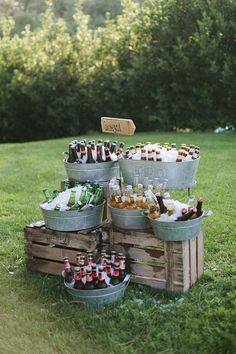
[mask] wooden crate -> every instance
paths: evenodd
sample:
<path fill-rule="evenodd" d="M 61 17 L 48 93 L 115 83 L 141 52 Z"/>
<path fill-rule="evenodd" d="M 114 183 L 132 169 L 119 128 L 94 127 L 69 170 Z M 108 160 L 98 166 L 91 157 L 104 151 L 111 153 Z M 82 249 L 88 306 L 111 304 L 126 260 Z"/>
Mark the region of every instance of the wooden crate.
<path fill-rule="evenodd" d="M 127 268 L 132 275 L 131 281 L 141 284 L 152 286 L 150 287 L 165 289 L 173 291 L 187 291 L 197 280 L 203 274 L 204 258 L 204 254 L 203 233 L 201 232 L 199 236 L 189 241 L 185 241 L 173 242 L 160 240 L 154 235 L 152 231 L 123 231 L 112 229 L 110 236 L 110 247 L 118 252 L 122 252 L 126 255 L 127 261 Z"/>
<path fill-rule="evenodd" d="M 99 251 L 99 246 L 101 243 L 102 232 L 100 228 L 91 231 L 75 232 L 63 232 L 55 231 L 45 228 L 44 222 L 39 222 L 29 225 L 27 225 L 24 231 L 26 242 L 25 246 L 27 267 L 30 270 L 51 274 L 60 275 L 63 268 L 63 258 L 68 256 L 72 264 L 75 264 L 76 256 L 78 252 L 84 253 L 88 251 L 95 253 Z"/>
<path fill-rule="evenodd" d="M 73 264 L 76 258 L 76 253 L 80 252 L 91 251 L 95 253 L 99 252 L 103 248 L 109 251 L 114 250 L 125 253 L 127 260 L 127 269 L 132 275 L 131 281 L 137 283 L 151 286 L 155 288 L 166 289 L 172 291 L 187 291 L 197 280 L 203 274 L 203 255 L 204 251 L 203 240 L 203 235 L 202 231 L 198 237 L 189 241 L 172 242 L 159 240 L 151 231 L 128 231 L 112 229 L 108 223 L 95 230 L 85 232 L 60 232 L 47 229 L 41 224 L 37 224 L 28 225 L 25 229 L 27 263 L 28 269 L 45 273 L 60 275 L 63 268 L 63 257 L 68 256 Z"/>

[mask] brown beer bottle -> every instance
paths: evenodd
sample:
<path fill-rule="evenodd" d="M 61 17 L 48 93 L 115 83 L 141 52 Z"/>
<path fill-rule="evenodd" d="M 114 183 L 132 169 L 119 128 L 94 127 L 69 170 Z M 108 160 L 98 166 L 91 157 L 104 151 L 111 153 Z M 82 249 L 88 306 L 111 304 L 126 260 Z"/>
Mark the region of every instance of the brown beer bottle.
<path fill-rule="evenodd" d="M 164 204 L 163 199 L 163 197 L 159 195 L 156 195 L 157 200 L 159 205 L 160 213 L 161 214 L 163 214 L 167 212 L 167 208 Z"/>
<path fill-rule="evenodd" d="M 197 217 L 197 208 L 194 208 L 192 209 L 183 215 L 179 217 L 178 217 L 176 221 L 186 221 L 190 219 L 190 218 L 193 219 Z"/>
<path fill-rule="evenodd" d="M 116 261 L 114 265 L 114 268 L 112 277 L 110 281 L 110 284 L 115 285 L 119 284 L 120 282 L 119 277 L 120 273 L 119 266 L 119 260 L 118 262 Z"/>
<path fill-rule="evenodd" d="M 126 275 L 126 267 L 125 260 L 126 258 L 123 254 L 120 259 L 120 270 L 119 279 L 121 283 L 124 279 Z"/>
<path fill-rule="evenodd" d="M 197 207 L 196 205 L 197 211 L 197 217 L 200 217 L 202 214 L 202 208 L 203 198 L 201 197 L 200 196 L 197 200 Z"/>
<path fill-rule="evenodd" d="M 68 258 L 69 257 L 65 257 L 64 260 L 64 279 L 66 283 L 70 283 L 72 282 L 74 278 L 74 274 Z"/>
<path fill-rule="evenodd" d="M 92 273 L 92 269 L 90 266 L 88 269 L 87 267 L 86 282 L 84 288 L 86 290 L 93 290 L 94 288 L 93 278 Z"/>
<path fill-rule="evenodd" d="M 76 267 L 74 268 L 75 276 L 74 275 L 75 282 L 73 287 L 76 289 L 81 289 L 85 286 L 84 285 L 81 280 L 80 269 L 80 267 Z"/>
<path fill-rule="evenodd" d="M 99 270 L 98 277 L 98 282 L 96 288 L 99 289 L 107 288 L 107 285 L 105 281 L 104 274 L 104 268 L 101 266 L 99 266 L 98 272 Z"/>
<path fill-rule="evenodd" d="M 110 152 L 108 147 L 106 145 L 105 148 L 105 156 L 106 162 L 111 161 Z"/>
<path fill-rule="evenodd" d="M 97 267 L 96 263 L 93 263 L 92 266 L 92 274 L 94 286 L 96 287 L 98 282 Z"/>
<path fill-rule="evenodd" d="M 88 145 L 87 148 L 87 159 L 86 163 L 95 163 L 95 161 L 92 154 L 92 150 L 91 145 Z"/>
<path fill-rule="evenodd" d="M 76 265 L 79 266 L 80 266 L 81 253 L 77 253 L 76 258 Z"/>
<path fill-rule="evenodd" d="M 149 217 L 152 219 L 156 219 L 160 217 L 160 214 L 157 210 L 156 206 L 152 205 L 150 208 Z"/>

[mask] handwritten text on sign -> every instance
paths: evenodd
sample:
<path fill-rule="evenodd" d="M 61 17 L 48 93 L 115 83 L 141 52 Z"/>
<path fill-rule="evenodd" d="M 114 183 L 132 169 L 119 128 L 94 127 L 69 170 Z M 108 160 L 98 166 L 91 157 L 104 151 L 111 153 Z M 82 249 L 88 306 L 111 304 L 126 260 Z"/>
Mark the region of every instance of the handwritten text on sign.
<path fill-rule="evenodd" d="M 108 133 L 112 133 L 126 135 L 133 135 L 135 131 L 136 127 L 132 119 L 111 118 L 109 118 L 111 117 L 103 117 L 102 116 L 101 121 L 102 132 Z"/>

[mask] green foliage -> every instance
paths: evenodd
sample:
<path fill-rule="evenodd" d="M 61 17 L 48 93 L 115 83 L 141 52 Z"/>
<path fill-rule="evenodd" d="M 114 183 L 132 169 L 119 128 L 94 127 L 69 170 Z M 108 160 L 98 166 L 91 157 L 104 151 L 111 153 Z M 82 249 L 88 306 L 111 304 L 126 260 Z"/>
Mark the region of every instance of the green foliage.
<path fill-rule="evenodd" d="M 41 25 L 33 31 L 27 25 L 20 35 L 14 33 L 14 22 L 10 17 L 3 20 L 0 42 L 0 125 L 2 141 L 16 141 L 65 136 L 79 130 L 83 132 L 93 129 L 98 129 L 100 116 L 105 115 L 129 117 L 134 119 L 138 129 L 147 130 L 153 129 L 166 130 L 187 127 L 194 129 L 211 129 L 228 121 L 236 125 L 235 111 L 236 107 L 236 82 L 234 78 L 236 67 L 235 23 L 236 3 L 230 0 L 157 0 L 145 0 L 141 7 L 138 2 L 130 0 L 121 1 L 122 13 L 114 19 L 107 17 L 103 27 L 91 29 L 91 17 L 83 12 L 85 8 L 91 12 L 92 1 L 58 1 L 60 2 L 47 1 L 47 6 L 41 17 Z M 74 5 L 73 30 L 68 27 L 68 23 L 62 17 L 71 16 Z M 106 3 L 96 2 L 97 7 Z M 29 2 L 28 8 L 34 3 Z"/>

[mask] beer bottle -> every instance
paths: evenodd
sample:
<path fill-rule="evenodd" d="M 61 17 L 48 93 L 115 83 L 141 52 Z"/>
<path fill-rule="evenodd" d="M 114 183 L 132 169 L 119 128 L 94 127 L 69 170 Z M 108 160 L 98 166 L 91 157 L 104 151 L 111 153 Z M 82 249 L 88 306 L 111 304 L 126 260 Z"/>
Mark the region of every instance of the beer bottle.
<path fill-rule="evenodd" d="M 111 253 L 111 264 L 113 268 L 115 263 L 116 257 L 116 251 L 112 250 Z"/>
<path fill-rule="evenodd" d="M 183 157 L 182 154 L 183 150 L 179 150 L 178 153 L 176 160 L 176 162 L 182 162 L 183 161 Z"/>
<path fill-rule="evenodd" d="M 111 155 L 112 153 L 116 153 L 116 144 L 114 141 L 111 145 L 110 150 Z"/>
<path fill-rule="evenodd" d="M 187 212 L 183 215 L 179 217 L 178 217 L 176 221 L 186 221 L 190 219 L 190 218 L 192 219 L 197 217 L 197 208 L 195 208 L 191 209 L 191 210 Z"/>
<path fill-rule="evenodd" d="M 74 278 L 74 274 L 68 258 L 69 257 L 65 257 L 64 260 L 64 279 L 66 283 L 70 283 L 72 282 Z"/>
<path fill-rule="evenodd" d="M 75 203 L 76 190 L 74 189 L 72 189 L 70 194 L 69 203 L 68 201 L 68 206 L 72 207 Z"/>
<path fill-rule="evenodd" d="M 81 279 L 80 269 L 81 271 L 80 267 L 75 267 L 74 270 L 75 274 L 74 279 L 75 279 L 74 286 L 72 286 L 76 289 L 83 289 L 84 287 L 84 285 Z"/>
<path fill-rule="evenodd" d="M 104 147 L 107 147 L 109 150 L 110 146 L 110 140 L 108 139 L 104 141 Z"/>
<path fill-rule="evenodd" d="M 125 257 L 123 254 L 120 258 L 120 270 L 119 279 L 121 283 L 124 279 L 126 275 L 126 268 L 125 261 Z"/>
<path fill-rule="evenodd" d="M 86 282 L 84 286 L 84 289 L 87 290 L 93 290 L 94 288 L 94 286 L 92 274 L 92 269 L 90 266 L 88 269 L 87 267 Z"/>
<path fill-rule="evenodd" d="M 54 189 L 52 193 L 53 199 L 54 199 L 59 196 L 59 191 L 55 189 L 55 191 Z"/>
<path fill-rule="evenodd" d="M 120 282 L 119 277 L 120 273 L 119 260 L 118 262 L 116 261 L 114 265 L 113 275 L 112 276 L 110 282 L 110 284 L 115 285 L 119 284 Z"/>
<path fill-rule="evenodd" d="M 85 158 L 86 160 L 86 154 L 85 143 L 83 142 L 81 142 L 81 149 L 80 156 L 80 160 L 83 164 L 84 163 L 86 162 Z"/>
<path fill-rule="evenodd" d="M 203 198 L 201 197 L 200 196 L 197 200 L 197 207 L 196 205 L 197 211 L 197 217 L 200 217 L 202 214 L 202 208 Z"/>
<path fill-rule="evenodd" d="M 146 160 L 146 152 L 145 148 L 141 148 L 141 160 L 144 160 L 142 161 Z"/>
<path fill-rule="evenodd" d="M 176 143 L 172 143 L 171 146 L 172 150 L 176 150 Z"/>
<path fill-rule="evenodd" d="M 49 203 L 53 200 L 53 198 L 51 194 L 48 189 L 49 188 L 44 188 L 43 191 L 43 193 L 48 204 Z"/>
<path fill-rule="evenodd" d="M 77 152 L 77 148 L 75 144 L 69 144 L 69 155 L 67 161 L 67 162 L 72 163 L 76 162 L 78 159 Z"/>
<path fill-rule="evenodd" d="M 168 213 L 167 212 L 167 207 L 165 205 L 163 201 L 163 197 L 159 195 L 156 196 L 159 206 L 160 212 L 160 214 Z"/>
<path fill-rule="evenodd" d="M 152 219 L 156 219 L 160 217 L 160 214 L 157 210 L 156 206 L 154 205 L 153 204 L 150 208 L 149 217 Z"/>
<path fill-rule="evenodd" d="M 101 162 L 103 161 L 102 158 L 102 144 L 100 143 L 98 143 L 96 147 L 97 158 L 97 162 Z"/>
<path fill-rule="evenodd" d="M 148 161 L 153 161 L 153 157 L 152 150 L 148 150 Z"/>
<path fill-rule="evenodd" d="M 98 281 L 97 268 L 97 267 L 96 263 L 92 263 L 92 274 L 94 286 L 96 286 Z"/>
<path fill-rule="evenodd" d="M 99 289 L 107 288 L 107 283 L 105 282 L 104 273 L 104 268 L 101 266 L 99 266 L 98 271 L 98 282 L 96 288 Z"/>
<path fill-rule="evenodd" d="M 111 161 L 110 152 L 108 147 L 106 145 L 105 148 L 105 160 L 106 162 Z"/>
<path fill-rule="evenodd" d="M 91 145 L 88 145 L 87 148 L 87 159 L 86 163 L 95 163 L 95 161 L 93 157 Z"/>
<path fill-rule="evenodd" d="M 81 280 L 83 283 L 84 285 L 86 282 L 86 270 L 84 265 L 81 265 L 80 276 L 81 276 Z"/>
<path fill-rule="evenodd" d="M 108 277 L 111 277 L 111 259 L 107 259 L 106 265 L 106 269 L 105 270 Z"/>
<path fill-rule="evenodd" d="M 160 150 L 156 150 L 156 160 L 157 162 L 161 162 L 162 161 L 161 154 Z"/>
<path fill-rule="evenodd" d="M 76 265 L 79 266 L 80 266 L 81 253 L 77 253 L 76 258 Z"/>
<path fill-rule="evenodd" d="M 68 190 L 70 187 L 70 181 L 68 180 L 66 180 L 64 184 L 64 190 Z"/>

